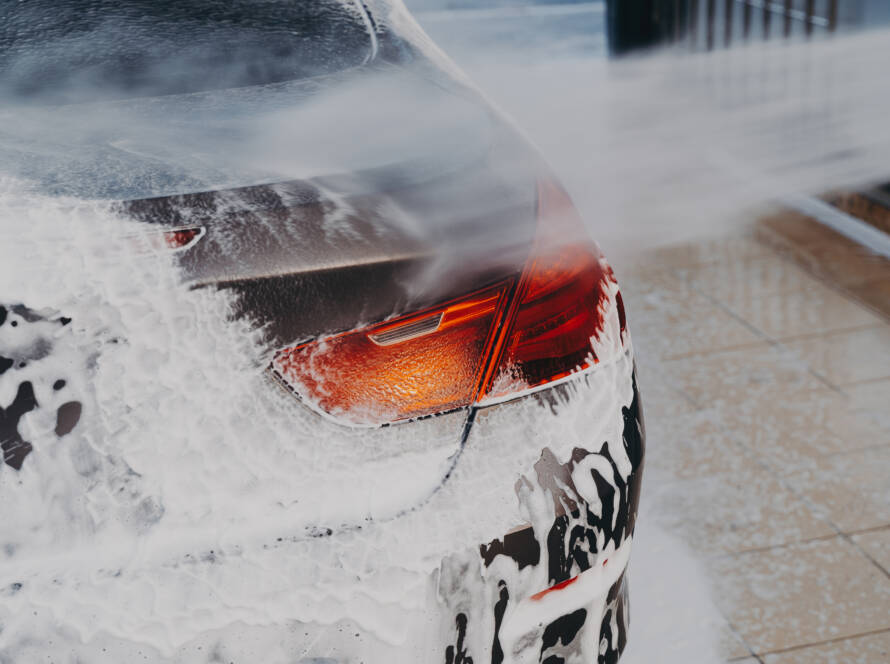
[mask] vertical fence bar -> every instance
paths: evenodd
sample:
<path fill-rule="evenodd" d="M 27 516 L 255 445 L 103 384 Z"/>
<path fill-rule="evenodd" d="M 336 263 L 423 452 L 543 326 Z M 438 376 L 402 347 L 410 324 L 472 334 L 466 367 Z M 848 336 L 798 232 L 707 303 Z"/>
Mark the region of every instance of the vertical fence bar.
<path fill-rule="evenodd" d="M 706 10 L 707 14 L 706 18 L 707 24 L 707 34 L 706 38 L 707 42 L 707 51 L 713 50 L 714 46 L 715 38 L 716 0 L 707 0 Z"/>
<path fill-rule="evenodd" d="M 694 49 L 697 47 L 697 38 L 699 17 L 698 16 L 698 0 L 689 0 L 689 39 L 691 48 Z"/>
<path fill-rule="evenodd" d="M 762 10 L 762 21 L 763 35 L 765 39 L 768 39 L 770 35 L 770 27 L 772 14 L 772 10 L 770 0 L 764 0 Z"/>
<path fill-rule="evenodd" d="M 808 37 L 812 34 L 814 11 L 815 0 L 806 0 L 805 19 L 805 29 L 807 37 Z"/>
<path fill-rule="evenodd" d="M 680 4 L 682 0 L 673 0 L 672 5 L 673 10 L 672 15 L 673 41 L 678 42 L 681 38 L 683 33 L 680 21 L 681 11 Z"/>
<path fill-rule="evenodd" d="M 784 5 L 784 20 L 783 33 L 786 38 L 790 36 L 791 32 L 791 22 L 792 0 L 785 0 Z"/>
<path fill-rule="evenodd" d="M 724 46 L 727 47 L 731 46 L 732 36 L 733 20 L 735 0 L 725 0 L 724 9 Z"/>
<path fill-rule="evenodd" d="M 743 36 L 744 40 L 748 39 L 750 34 L 751 20 L 751 14 L 752 10 L 751 6 L 747 0 L 745 0 L 743 4 Z"/>
<path fill-rule="evenodd" d="M 829 0 L 828 13 L 828 30 L 831 32 L 835 32 L 837 25 L 837 16 L 838 4 L 837 0 Z"/>

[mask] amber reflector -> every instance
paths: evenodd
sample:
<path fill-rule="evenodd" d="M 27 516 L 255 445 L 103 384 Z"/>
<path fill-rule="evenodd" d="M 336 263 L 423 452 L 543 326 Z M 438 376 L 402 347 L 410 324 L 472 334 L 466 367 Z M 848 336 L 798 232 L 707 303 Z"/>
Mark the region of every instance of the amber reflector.
<path fill-rule="evenodd" d="M 356 425 L 377 425 L 439 413 L 470 405 L 475 398 L 493 337 L 495 323 L 501 316 L 507 288 L 505 283 L 428 310 L 381 324 L 282 350 L 275 355 L 272 364 L 273 372 L 306 402 L 339 420 Z"/>

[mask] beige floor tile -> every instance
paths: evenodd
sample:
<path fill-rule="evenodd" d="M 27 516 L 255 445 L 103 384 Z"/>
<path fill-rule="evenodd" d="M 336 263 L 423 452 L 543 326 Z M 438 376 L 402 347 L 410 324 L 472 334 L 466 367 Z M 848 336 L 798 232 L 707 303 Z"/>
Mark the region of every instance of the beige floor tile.
<path fill-rule="evenodd" d="M 678 290 L 653 292 L 627 304 L 628 319 L 638 346 L 656 354 L 659 358 L 668 359 L 694 354 L 700 354 L 761 343 L 764 339 L 723 309 L 703 296 L 683 287 Z"/>
<path fill-rule="evenodd" d="M 646 473 L 649 481 L 669 481 L 675 479 L 693 479 L 720 474 L 758 469 L 752 456 L 725 431 L 718 413 L 711 409 L 679 415 L 672 413 L 661 413 L 657 415 L 646 415 L 647 435 Z"/>
<path fill-rule="evenodd" d="M 772 252 L 771 248 L 751 237 L 743 235 L 728 236 L 697 242 L 693 242 L 661 248 L 647 252 L 640 262 L 651 266 L 668 267 L 685 267 L 707 263 L 724 262 L 740 258 L 766 255 Z"/>
<path fill-rule="evenodd" d="M 816 279 L 797 266 L 790 260 L 775 254 L 724 262 L 706 264 L 677 270 L 677 274 L 697 290 L 721 301 L 733 303 L 740 302 L 745 303 L 762 296 L 796 292 L 821 286 Z"/>
<path fill-rule="evenodd" d="M 637 356 L 638 379 L 645 419 L 647 423 L 656 419 L 673 419 L 682 417 L 697 410 L 697 406 L 683 394 L 669 385 L 667 381 L 661 380 L 657 372 L 640 357 Z"/>
<path fill-rule="evenodd" d="M 645 271 L 643 267 L 631 268 L 617 272 L 618 283 L 626 306 L 632 305 L 636 300 L 654 292 L 663 291 L 669 291 L 675 289 L 680 282 L 673 270 L 658 269 Z"/>
<path fill-rule="evenodd" d="M 746 469 L 693 479 L 664 483 L 648 483 L 645 499 L 653 508 L 657 519 L 664 529 L 677 534 L 695 551 L 705 554 L 729 553 L 780 545 L 832 535 L 834 532 L 830 526 L 816 517 L 806 506 L 765 469 L 752 464 Z"/>
<path fill-rule="evenodd" d="M 883 325 L 794 341 L 786 343 L 786 347 L 834 385 L 842 386 L 851 383 L 890 377 L 890 326 Z"/>
<path fill-rule="evenodd" d="M 786 478 L 788 484 L 811 503 L 815 512 L 827 518 L 845 532 L 874 528 L 890 524 L 890 444 L 880 447 L 848 453 L 819 457 L 804 466 L 788 471 Z"/>
<path fill-rule="evenodd" d="M 890 631 L 885 631 L 880 633 L 851 638 L 833 642 L 797 649 L 789 652 L 763 656 L 763 664 L 890 664 Z"/>
<path fill-rule="evenodd" d="M 842 388 L 844 393 L 849 395 L 852 405 L 852 411 L 860 418 L 877 423 L 886 434 L 888 443 L 890 443 L 890 395 L 890 379 L 847 385 Z"/>
<path fill-rule="evenodd" d="M 669 377 L 672 386 L 680 390 L 702 407 L 724 404 L 738 404 L 753 398 L 765 398 L 768 394 L 780 398 L 784 393 L 824 388 L 824 384 L 809 372 L 807 365 L 790 353 L 784 352 L 769 344 L 764 343 L 760 345 L 701 356 L 668 361 L 664 363 L 665 375 Z"/>
<path fill-rule="evenodd" d="M 638 319 L 643 322 L 657 322 L 663 319 L 673 320 L 670 316 L 678 314 L 688 309 L 717 306 L 702 294 L 698 293 L 687 284 L 673 276 L 671 282 L 661 278 L 655 281 L 649 280 L 642 280 L 634 283 L 635 290 L 625 293 L 624 301 L 631 326 Z"/>
<path fill-rule="evenodd" d="M 719 603 L 731 622 L 756 653 L 765 653 L 890 628 L 890 580 L 847 541 L 840 537 L 721 558 L 713 561 Z"/>
<path fill-rule="evenodd" d="M 784 472 L 788 465 L 796 465 L 819 456 L 854 451 L 879 445 L 890 436 L 879 424 L 856 408 L 851 398 L 828 388 L 798 392 L 787 392 L 778 397 L 774 394 L 754 395 L 735 403 L 727 404 L 720 409 L 724 429 L 736 440 L 756 454 L 777 472 Z"/>
<path fill-rule="evenodd" d="M 890 575 L 890 527 L 882 529 L 860 534 L 853 536 L 853 540 L 874 560 Z"/>
<path fill-rule="evenodd" d="M 842 388 L 843 393 L 849 395 L 854 408 L 877 412 L 887 410 L 890 399 L 890 378 L 885 379 L 847 385 Z"/>
<path fill-rule="evenodd" d="M 806 290 L 790 293 L 779 293 L 729 304 L 730 308 L 741 318 L 770 337 L 779 340 L 808 335 L 880 324 L 884 321 L 869 309 L 833 290 L 820 284 Z"/>

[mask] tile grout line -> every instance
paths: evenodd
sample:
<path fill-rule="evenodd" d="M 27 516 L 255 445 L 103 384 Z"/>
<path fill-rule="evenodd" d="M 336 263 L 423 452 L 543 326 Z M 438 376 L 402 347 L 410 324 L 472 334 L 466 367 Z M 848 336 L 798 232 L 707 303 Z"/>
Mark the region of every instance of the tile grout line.
<path fill-rule="evenodd" d="M 754 462 L 761 467 L 792 495 L 804 505 L 815 519 L 822 522 L 834 531 L 835 535 L 827 535 L 800 541 L 793 542 L 762 548 L 761 551 L 766 551 L 783 548 L 795 545 L 831 539 L 833 537 L 839 537 L 845 541 L 858 552 L 885 576 L 890 580 L 890 570 L 886 569 L 853 540 L 852 536 L 859 533 L 848 533 L 843 530 L 830 518 L 822 515 L 816 504 L 793 487 L 775 470 L 759 457 L 761 456 L 754 451 Z M 727 556 L 740 555 L 758 550 L 752 549 L 750 550 L 727 554 Z M 753 452 L 748 446 L 734 438 L 736 443 Z"/>
<path fill-rule="evenodd" d="M 774 338 L 758 328 L 741 316 L 731 307 L 707 292 L 703 291 L 694 283 L 676 272 L 684 268 L 675 268 L 669 271 L 674 277 L 683 282 L 694 291 L 728 314 L 750 331 L 775 347 L 780 348 L 793 356 L 793 352 L 785 345 L 786 343 L 873 328 L 878 329 L 885 328 L 888 324 L 883 321 L 819 333 L 797 335 L 780 339 Z M 821 285 L 847 300 L 852 301 L 881 318 L 886 318 L 886 314 L 864 303 L 824 275 L 807 268 L 794 258 L 783 251 L 766 242 L 760 241 L 755 236 L 754 241 L 766 249 L 767 253 L 801 270 Z M 842 389 L 806 364 L 808 372 L 830 389 L 836 392 L 843 393 Z M 802 288 L 782 294 L 786 295 L 806 292 L 808 288 Z M 754 344 L 734 346 L 731 350 L 740 349 Z M 778 235 L 774 229 L 767 229 L 771 235 Z M 713 354 L 729 349 L 711 352 Z M 693 355 L 687 354 L 683 358 Z M 676 359 L 682 359 L 679 355 Z"/>
<path fill-rule="evenodd" d="M 710 301 L 763 339 L 773 347 L 781 351 L 795 361 L 804 365 L 808 373 L 830 390 L 839 394 L 845 394 L 841 386 L 833 383 L 830 379 L 811 367 L 809 363 L 796 355 L 786 344 L 802 340 L 811 339 L 873 328 L 877 329 L 886 328 L 886 324 L 882 322 L 869 324 L 825 332 L 793 336 L 781 339 L 775 338 L 758 328 L 735 312 L 732 308 L 708 294 L 700 290 L 693 284 L 686 282 L 692 289 Z M 850 299 L 844 292 L 836 291 L 847 299 Z"/>
<path fill-rule="evenodd" d="M 722 554 L 712 557 L 712 559 L 728 558 L 749 553 L 765 552 L 789 547 L 800 544 L 805 544 L 832 539 L 836 537 L 841 538 L 873 565 L 882 574 L 890 580 L 890 570 L 886 569 L 851 538 L 861 531 L 848 533 L 843 530 L 829 517 L 821 515 L 817 505 L 784 481 L 781 476 L 755 454 L 755 462 L 763 468 L 782 486 L 787 490 L 809 510 L 813 517 L 825 524 L 834 531 L 834 535 L 827 535 L 770 546 Z M 865 529 L 861 532 L 866 532 L 872 530 L 878 530 L 888 526 L 880 526 L 873 529 Z"/>
<path fill-rule="evenodd" d="M 881 629 L 872 630 L 847 636 L 828 639 L 820 641 L 767 651 L 760 653 L 758 657 L 765 655 L 769 655 L 780 654 L 797 651 L 809 648 L 862 638 L 886 633 L 890 633 L 890 628 L 879 628 Z"/>
<path fill-rule="evenodd" d="M 796 357 L 794 353 L 781 341 L 773 337 L 755 326 L 737 313 L 730 307 L 714 297 L 702 291 L 695 285 L 687 281 L 686 284 L 696 292 L 704 297 L 717 307 L 729 315 L 756 335 L 760 337 L 772 347 L 781 350 L 789 356 L 796 362 L 802 363 L 806 368 L 806 372 L 829 389 L 838 393 L 843 393 L 841 389 L 812 368 L 808 363 Z"/>
<path fill-rule="evenodd" d="M 804 341 L 821 337 L 827 337 L 872 329 L 887 329 L 888 325 L 885 321 L 881 321 L 874 323 L 868 323 L 818 332 L 811 332 L 785 337 L 777 338 L 776 342 L 781 344 L 788 343 L 792 343 L 800 341 Z"/>
<path fill-rule="evenodd" d="M 833 538 L 846 536 L 851 537 L 868 534 L 885 530 L 890 530 L 890 525 L 883 525 L 848 531 L 839 531 L 834 533 L 807 538 L 784 543 L 711 554 L 704 558 L 714 560 L 720 560 L 743 555 L 761 553 L 787 548 L 801 544 L 806 544 L 833 539 Z"/>
<path fill-rule="evenodd" d="M 730 659 L 726 661 L 733 661 L 744 660 L 753 657 L 761 664 L 763 664 L 763 662 L 732 621 L 724 613 L 718 606 L 717 610 L 725 621 L 729 629 L 738 639 L 741 644 L 747 649 L 749 654 L 739 657 Z"/>
<path fill-rule="evenodd" d="M 878 569 L 886 577 L 890 580 L 890 569 L 885 569 L 883 565 L 881 564 L 870 554 L 854 540 L 852 536 L 842 532 L 841 536 L 848 542 Z"/>
<path fill-rule="evenodd" d="M 721 353 L 754 348 L 763 344 L 766 342 L 761 340 L 753 342 L 745 343 L 724 347 L 699 351 L 692 351 L 674 355 L 670 355 L 659 358 L 664 362 L 668 362 L 687 359 L 704 358 Z"/>
<path fill-rule="evenodd" d="M 782 475 L 763 459 L 759 453 L 740 440 L 721 423 L 720 428 L 722 433 L 746 450 L 754 463 L 762 469 L 793 496 L 801 502 L 815 519 L 825 524 L 835 532 L 835 536 L 842 535 L 841 530 L 829 519 L 821 516 L 815 505 L 793 487 L 789 485 Z M 686 284 L 747 327 L 753 332 L 766 340 L 773 347 L 789 353 L 791 352 L 780 342 L 774 339 L 738 315 L 719 301 L 707 294 L 703 293 L 687 280 L 684 280 Z M 804 362 L 807 372 L 836 393 L 843 394 L 841 390 Z M 832 536 L 824 536 L 820 539 L 830 538 Z M 885 570 L 879 566 L 880 570 L 886 574 Z M 876 564 L 871 558 L 867 557 L 872 563 Z"/>
<path fill-rule="evenodd" d="M 862 386 L 874 383 L 879 383 L 885 381 L 890 381 L 890 376 L 883 377 L 873 378 L 868 378 L 859 380 L 846 382 L 842 384 L 842 387 L 855 387 Z"/>
<path fill-rule="evenodd" d="M 696 350 L 660 357 L 661 361 L 665 362 L 702 357 L 708 357 L 722 353 L 753 348 L 764 343 L 781 348 L 790 354 L 794 354 L 785 344 L 841 334 L 872 329 L 883 329 L 889 326 L 884 322 L 864 324 L 822 332 L 805 333 L 788 337 L 776 338 L 771 337 L 746 321 L 729 308 L 716 300 L 711 300 L 711 303 L 738 322 L 741 323 L 753 333 L 764 336 L 759 341 L 745 342 L 724 347 Z M 889 375 L 883 377 L 867 379 L 855 382 L 869 382 L 890 379 Z M 696 290 L 695 292 L 709 299 L 711 297 L 706 293 Z M 690 287 L 695 288 L 690 283 Z"/>
<path fill-rule="evenodd" d="M 884 524 L 886 525 L 877 526 L 849 531 L 846 533 L 852 536 L 867 534 L 884 530 L 890 530 L 890 524 Z"/>
<path fill-rule="evenodd" d="M 804 505 L 814 518 L 823 523 L 833 530 L 835 534 L 814 538 L 808 541 L 816 541 L 838 536 L 842 538 L 875 566 L 881 573 L 890 578 L 890 573 L 860 547 L 829 518 L 823 517 L 815 504 L 790 485 L 781 475 L 762 459 L 760 454 L 739 440 L 721 424 L 719 430 L 747 451 L 752 457 L 753 462 L 764 470 Z M 783 351 L 793 356 L 789 349 L 781 342 L 773 338 L 738 315 L 734 311 L 712 296 L 703 292 L 687 280 L 675 273 L 676 277 L 681 280 L 688 286 L 747 327 L 754 333 L 766 340 L 770 345 Z M 808 363 L 804 362 L 807 372 L 821 382 L 828 388 L 841 395 L 845 394 L 840 387 L 835 385 L 825 377 L 810 367 Z M 787 546 L 800 542 L 795 542 L 779 546 Z M 767 547 L 765 550 L 778 547 Z"/>
<path fill-rule="evenodd" d="M 793 546 L 809 544 L 822 541 L 830 540 L 838 537 L 840 533 L 832 533 L 808 538 L 759 547 L 742 549 L 735 551 L 712 554 L 706 559 L 715 560 L 723 560 L 745 555 L 765 553 L 788 548 Z"/>
<path fill-rule="evenodd" d="M 830 527 L 836 534 L 823 536 L 818 538 L 758 549 L 764 551 L 800 543 L 824 540 L 833 537 L 840 537 L 867 559 L 884 575 L 890 578 L 890 572 L 883 567 L 836 524 L 829 517 L 823 517 L 815 504 L 786 482 L 785 478 L 763 460 L 758 452 L 739 440 L 721 424 L 719 429 L 750 455 L 755 464 L 762 468 L 804 505 L 814 518 Z M 762 338 L 773 347 L 781 350 L 804 364 L 808 373 L 824 384 L 827 388 L 841 395 L 845 395 L 840 386 L 834 385 L 829 379 L 813 369 L 808 363 L 795 357 L 789 348 L 781 341 L 773 338 L 743 318 L 721 301 L 702 290 L 678 272 L 681 268 L 676 268 L 669 271 L 673 276 L 738 321 L 756 335 Z M 753 549 L 728 555 L 733 555 L 759 550 Z M 881 325 L 861 326 L 863 327 L 880 327 Z M 827 336 L 826 332 L 817 336 Z"/>
<path fill-rule="evenodd" d="M 721 423 L 720 431 L 749 454 L 754 463 L 771 476 L 804 506 L 814 518 L 828 526 L 835 533 L 805 540 L 738 552 L 720 554 L 711 558 L 723 558 L 784 548 L 794 545 L 827 540 L 837 537 L 841 538 L 873 564 L 882 574 L 890 578 L 890 573 L 860 547 L 852 538 L 856 534 L 873 530 L 879 530 L 887 526 L 882 526 L 851 533 L 845 533 L 829 518 L 822 516 L 816 505 L 788 484 L 781 475 L 762 459 L 761 455 L 736 437 L 725 425 Z M 673 268 L 667 271 L 680 281 L 726 313 L 768 344 L 802 365 L 808 373 L 832 391 L 844 395 L 843 390 L 811 367 L 808 363 L 797 357 L 782 341 L 799 340 L 799 336 L 781 340 L 773 338 L 736 313 L 733 309 L 711 295 L 706 293 L 678 272 L 683 268 Z M 886 629 L 817 643 L 804 644 L 785 649 L 759 653 L 754 652 L 735 629 L 730 620 L 726 622 L 759 664 L 763 664 L 763 655 L 795 650 L 825 643 L 890 631 Z M 839 333 L 855 330 L 882 326 L 877 324 L 870 324 L 843 330 L 832 331 Z M 795 262 L 774 249 L 764 244 L 766 248 L 796 266 Z M 823 333 L 818 335 L 805 335 L 805 338 L 823 336 L 831 333 Z M 745 344 L 733 348 L 738 349 L 752 346 L 756 344 Z M 833 289 L 848 299 L 851 297 L 847 293 Z M 722 349 L 713 353 L 726 352 L 733 349 Z M 729 661 L 740 661 L 748 656 L 734 659 Z M 685 357 L 696 357 L 693 353 Z"/>

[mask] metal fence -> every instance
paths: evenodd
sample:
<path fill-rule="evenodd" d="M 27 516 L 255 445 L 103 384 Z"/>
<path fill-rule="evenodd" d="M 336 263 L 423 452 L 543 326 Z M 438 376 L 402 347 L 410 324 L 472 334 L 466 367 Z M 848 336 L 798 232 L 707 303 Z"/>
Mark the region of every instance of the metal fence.
<path fill-rule="evenodd" d="M 739 41 L 799 36 L 808 38 L 814 34 L 834 32 L 842 19 L 852 19 L 860 14 L 862 0 L 607 0 L 609 40 L 612 53 L 617 54 L 665 42 L 683 43 L 696 50 L 727 47 Z"/>
<path fill-rule="evenodd" d="M 748 40 L 756 37 L 766 39 L 775 36 L 789 37 L 797 32 L 809 37 L 816 31 L 835 32 L 838 22 L 838 0 L 824 0 L 818 8 L 816 0 L 803 0 L 796 3 L 792 0 L 771 1 L 767 0 L 720 0 L 718 6 L 718 0 L 674 0 L 675 11 L 680 12 L 679 5 L 689 3 L 688 40 L 693 48 L 703 47 L 709 50 L 719 45 L 728 46 L 736 39 Z"/>

